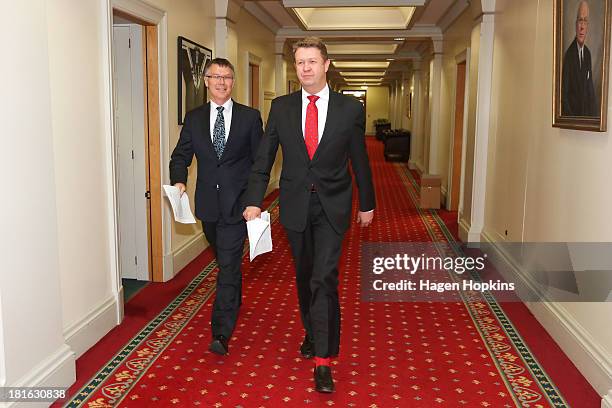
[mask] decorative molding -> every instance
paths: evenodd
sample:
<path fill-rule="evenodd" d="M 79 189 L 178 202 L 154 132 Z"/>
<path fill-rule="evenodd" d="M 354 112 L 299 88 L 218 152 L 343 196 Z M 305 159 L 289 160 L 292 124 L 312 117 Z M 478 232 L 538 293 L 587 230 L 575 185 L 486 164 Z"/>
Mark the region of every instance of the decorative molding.
<path fill-rule="evenodd" d="M 216 19 L 222 19 L 227 20 L 232 23 L 235 23 L 238 19 L 240 12 L 244 5 L 244 2 L 240 0 L 215 0 L 214 6 L 215 14 Z"/>
<path fill-rule="evenodd" d="M 468 47 L 461 52 L 459 53 L 455 56 L 455 61 L 457 64 L 467 61 L 468 54 L 470 49 Z M 466 69 L 466 77 L 468 72 L 467 71 L 467 66 Z"/>
<path fill-rule="evenodd" d="M 478 58 L 478 71 L 476 103 L 476 118 L 473 184 L 472 192 L 471 227 L 470 236 L 473 238 L 480 237 L 484 225 L 486 185 L 490 120 L 494 43 L 494 20 L 493 15 L 485 15 L 480 26 L 480 46 Z"/>
<path fill-rule="evenodd" d="M 468 221 L 467 221 L 463 218 L 461 218 L 461 214 L 459 212 L 458 217 L 458 228 L 459 238 L 464 242 L 468 243 L 470 242 L 469 237 L 470 226 Z"/>
<path fill-rule="evenodd" d="M 306 36 L 316 36 L 328 39 L 335 38 L 355 37 L 359 38 L 365 35 L 370 38 L 394 38 L 398 37 L 409 38 L 417 38 L 442 36 L 442 32 L 439 27 L 432 25 L 415 25 L 412 29 L 406 30 L 319 30 L 312 30 L 308 31 L 297 28 L 289 28 L 285 27 L 281 28 L 277 31 L 277 35 L 288 38 L 302 38 Z"/>
<path fill-rule="evenodd" d="M 112 8 L 116 9 L 150 23 L 157 24 L 165 16 L 165 12 L 141 0 L 112 0 Z"/>
<path fill-rule="evenodd" d="M 450 7 L 438 21 L 437 24 L 440 28 L 442 32 L 445 32 L 469 6 L 469 0 L 458 0 Z"/>
<path fill-rule="evenodd" d="M 275 98 L 276 97 L 276 93 L 272 91 L 264 91 L 264 100 L 271 100 Z"/>
<path fill-rule="evenodd" d="M 74 353 L 65 343 L 23 377 L 13 384 L 6 385 L 12 387 L 25 387 L 29 388 L 54 386 L 55 387 L 70 387 L 76 380 L 76 372 L 75 368 L 76 360 Z M 29 408 L 33 406 L 31 402 L 21 402 L 23 403 L 8 404 L 8 406 Z"/>
<path fill-rule="evenodd" d="M 495 13 L 496 1 L 497 0 L 480 0 L 481 2 L 482 12 L 485 14 Z"/>
<path fill-rule="evenodd" d="M 601 408 L 612 408 L 612 389 L 610 389 L 607 394 L 603 397 L 601 405 Z"/>
<path fill-rule="evenodd" d="M 251 95 L 250 64 L 255 65 L 259 67 L 258 71 L 259 77 L 258 79 L 259 83 L 259 92 L 258 99 L 261 105 L 256 108 L 260 111 L 263 106 L 264 97 L 263 82 L 263 72 L 265 68 L 264 62 L 262 58 L 254 54 L 249 51 L 245 51 L 245 64 L 243 68 L 246 75 L 246 81 L 243 81 L 244 85 L 244 91 L 245 99 L 243 103 L 250 106 L 249 102 Z"/>
<path fill-rule="evenodd" d="M 386 7 L 409 7 L 424 6 L 426 2 L 425 0 L 368 0 L 370 1 L 362 0 L 282 0 L 283 6 L 287 8 L 302 8 L 325 7 Z"/>
<path fill-rule="evenodd" d="M 164 269 L 163 278 L 163 282 L 166 282 L 170 280 L 175 276 L 174 267 L 174 257 L 172 253 L 170 252 L 171 253 L 166 253 L 163 258 Z"/>
<path fill-rule="evenodd" d="M 244 8 L 254 17 L 266 28 L 274 34 L 281 28 L 281 24 L 277 21 L 270 15 L 266 12 L 255 2 L 248 1 L 244 4 Z"/>
<path fill-rule="evenodd" d="M 95 344 L 113 328 L 121 322 L 118 318 L 117 313 L 118 298 L 114 295 L 113 294 L 78 321 L 70 325 L 64 329 L 64 335 L 66 342 L 76 354 L 77 359 L 79 357 Z M 118 294 L 123 295 L 123 288 L 121 288 Z"/>

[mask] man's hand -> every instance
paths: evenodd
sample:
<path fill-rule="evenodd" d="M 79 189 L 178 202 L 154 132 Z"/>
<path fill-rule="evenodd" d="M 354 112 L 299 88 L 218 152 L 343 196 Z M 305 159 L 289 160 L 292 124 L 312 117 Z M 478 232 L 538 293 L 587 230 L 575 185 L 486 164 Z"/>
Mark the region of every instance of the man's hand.
<path fill-rule="evenodd" d="M 175 183 L 174 186 L 175 187 L 179 189 L 179 197 L 181 197 L 184 192 L 185 192 L 186 188 L 185 184 L 181 183 Z"/>
<path fill-rule="evenodd" d="M 362 227 L 366 227 L 370 225 L 372 223 L 374 215 L 374 211 L 370 211 L 366 212 L 359 211 L 357 217 L 357 223 L 359 223 Z"/>
<path fill-rule="evenodd" d="M 261 213 L 261 209 L 259 207 L 253 206 L 247 206 L 243 213 L 243 216 L 246 221 L 249 221 L 260 217 Z"/>

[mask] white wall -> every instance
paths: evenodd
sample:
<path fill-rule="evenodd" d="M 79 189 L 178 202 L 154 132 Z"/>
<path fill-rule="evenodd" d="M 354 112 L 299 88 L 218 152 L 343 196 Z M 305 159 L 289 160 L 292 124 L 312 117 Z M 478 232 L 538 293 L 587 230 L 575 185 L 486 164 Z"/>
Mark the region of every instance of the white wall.
<path fill-rule="evenodd" d="M 612 218 L 606 216 L 606 209 L 612 207 L 612 189 L 607 187 L 612 176 L 612 144 L 609 131 L 602 133 L 553 128 L 551 124 L 552 111 L 553 1 L 532 2 L 528 0 L 497 0 L 500 14 L 496 16 L 493 85 L 493 118 L 490 139 L 485 230 L 487 236 L 502 239 L 508 229 L 508 240 L 530 242 L 612 242 Z M 592 346 L 601 348 L 603 358 L 612 363 L 612 303 L 567 303 L 557 305 L 563 318 L 576 324 L 577 330 L 589 338 Z M 567 336 L 556 338 L 580 369 L 586 370 L 588 362 L 584 361 Z M 587 377 L 600 393 L 608 392 L 603 383 Z M 612 389 L 612 367 L 608 366 L 608 387 Z M 611 104 L 607 115 L 612 114 Z M 524 41 L 515 41 L 520 36 Z"/>
<path fill-rule="evenodd" d="M 498 0 L 496 5 L 491 108 L 491 124 L 489 129 L 484 237 L 491 242 L 612 242 L 612 219 L 606 216 L 605 209 L 612 205 L 612 190 L 606 187 L 612 177 L 612 144 L 609 133 L 585 132 L 551 127 L 552 107 L 553 1 Z M 528 306 L 600 394 L 605 396 L 612 388 L 612 303 L 537 303 Z M 444 157 L 448 151 L 448 136 L 452 128 L 453 58 L 455 53 L 469 43 L 471 54 L 466 169 L 463 221 L 469 222 L 472 190 L 474 120 L 479 44 L 479 30 L 467 12 L 445 33 L 445 56 L 442 134 L 446 139 L 438 153 Z"/>
<path fill-rule="evenodd" d="M 366 134 L 374 134 L 375 132 L 373 121 L 380 118 L 390 119 L 389 113 L 390 111 L 390 95 L 389 88 L 385 86 L 368 86 L 366 94 Z"/>
<path fill-rule="evenodd" d="M 85 343 L 97 340 L 117 322 L 117 311 L 120 302 L 117 281 L 111 279 L 114 269 L 110 227 L 112 223 L 113 211 L 109 204 L 109 186 L 113 184 L 108 161 L 112 152 L 105 124 L 110 119 L 106 115 L 105 85 L 103 78 L 103 69 L 106 63 L 102 45 L 105 33 L 103 26 L 104 10 L 102 1 L 57 0 L 48 4 L 49 81 L 51 94 L 53 137 L 53 153 L 56 165 L 55 176 L 58 228 L 57 238 L 62 290 L 62 309 L 66 334 L 79 355 L 88 347 L 77 339 L 79 331 L 84 330 L 93 314 L 106 320 L 98 333 Z"/>
<path fill-rule="evenodd" d="M 33 0 L 26 2 L 9 2 L 3 6 L 3 23 L 0 27 L 0 49 L 11 58 L 0 64 L 0 77 L 4 78 L 0 111 L 0 124 L 4 154 L 0 164 L 9 189 L 0 204 L 3 216 L 2 253 L 3 264 L 0 273 L 0 386 L 70 385 L 75 376 L 74 355 L 64 343 L 60 286 L 60 260 L 58 254 L 59 219 L 56 210 L 56 163 L 53 153 L 52 118 L 52 103 L 49 86 L 49 68 L 47 39 L 46 2 L 42 0 Z"/>

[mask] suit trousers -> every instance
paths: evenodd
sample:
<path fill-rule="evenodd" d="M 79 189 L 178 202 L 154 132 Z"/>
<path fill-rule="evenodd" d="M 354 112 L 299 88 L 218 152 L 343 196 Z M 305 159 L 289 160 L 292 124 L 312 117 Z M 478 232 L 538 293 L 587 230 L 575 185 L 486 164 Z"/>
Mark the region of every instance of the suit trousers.
<path fill-rule="evenodd" d="M 340 332 L 340 309 L 338 295 L 338 264 L 341 253 L 343 234 L 338 234 L 331 225 L 324 211 L 317 193 L 313 192 L 310 196 L 307 221 L 305 230 L 301 232 L 286 229 L 287 236 L 291 247 L 296 269 L 296 284 L 302 321 L 307 335 L 313 339 L 314 343 L 315 356 L 323 358 L 337 356 L 339 352 Z"/>
<path fill-rule="evenodd" d="M 238 316 L 242 295 L 242 282 L 241 265 L 244 245 L 247 234 L 245 220 L 234 224 L 229 224 L 220 219 L 216 222 L 202 222 L 205 235 L 214 251 L 219 269 L 216 285 L 216 295 L 213 307 L 211 319 L 212 336 L 222 335 L 229 339 L 234 329 Z"/>

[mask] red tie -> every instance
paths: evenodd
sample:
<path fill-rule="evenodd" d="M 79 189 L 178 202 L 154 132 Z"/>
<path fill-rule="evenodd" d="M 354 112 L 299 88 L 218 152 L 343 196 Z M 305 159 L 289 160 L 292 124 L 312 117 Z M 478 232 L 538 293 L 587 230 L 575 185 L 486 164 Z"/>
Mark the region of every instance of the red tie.
<path fill-rule="evenodd" d="M 309 95 L 307 98 L 311 101 L 307 106 L 305 124 L 305 142 L 308 154 L 311 160 L 315 154 L 318 144 L 318 110 L 315 102 L 319 99 L 319 96 L 313 95 Z"/>

